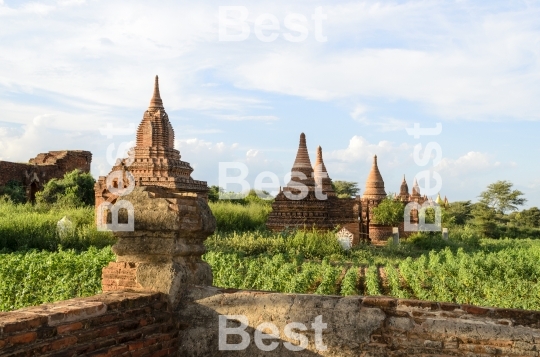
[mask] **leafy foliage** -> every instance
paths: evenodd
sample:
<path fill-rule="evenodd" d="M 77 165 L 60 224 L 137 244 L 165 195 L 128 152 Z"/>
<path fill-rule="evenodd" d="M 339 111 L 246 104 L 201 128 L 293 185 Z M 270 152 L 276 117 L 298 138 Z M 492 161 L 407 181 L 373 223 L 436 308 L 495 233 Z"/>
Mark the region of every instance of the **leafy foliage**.
<path fill-rule="evenodd" d="M 404 214 L 404 210 L 405 206 L 402 202 L 395 200 L 390 196 L 381 201 L 381 202 L 378 206 L 373 209 L 373 217 L 374 223 L 392 226 L 396 225 L 403 221 Z"/>
<path fill-rule="evenodd" d="M 216 219 L 218 231 L 227 232 L 232 232 L 237 231 L 239 232 L 265 229 L 266 220 L 271 210 L 271 206 L 269 204 L 260 202 L 258 197 L 248 199 L 246 196 L 247 202 L 243 204 L 236 203 L 232 201 L 224 200 L 220 200 L 216 202 L 210 202 L 209 205 Z"/>
<path fill-rule="evenodd" d="M 70 250 L 63 250 L 53 253 L 44 251 L 40 252 L 34 250 L 25 252 L 19 252 L 8 254 L 0 254 L 0 311 L 6 311 L 34 305 L 77 297 L 90 296 L 101 292 L 101 269 L 115 258 L 109 246 L 100 250 L 93 248 L 81 253 Z"/>
<path fill-rule="evenodd" d="M 332 182 L 332 186 L 338 198 L 348 198 L 356 196 L 359 193 L 360 189 L 358 188 L 358 184 L 355 182 L 343 181 L 337 180 Z"/>
<path fill-rule="evenodd" d="M 23 185 L 19 182 L 14 180 L 10 180 L 5 186 L 0 187 L 0 199 L 4 197 L 4 200 L 10 201 L 14 203 L 26 203 L 27 199 L 26 191 Z"/>
<path fill-rule="evenodd" d="M 513 184 L 508 181 L 498 181 L 489 185 L 486 191 L 482 192 L 479 197 L 481 203 L 493 209 L 498 213 L 503 214 L 509 211 L 516 211 L 518 206 L 523 205 L 527 200 L 520 196 L 524 196 L 522 192 L 518 190 L 512 190 Z"/>
<path fill-rule="evenodd" d="M 87 205 L 94 205 L 95 201 L 94 185 L 95 181 L 90 173 L 85 173 L 77 169 L 65 174 L 62 179 L 52 179 L 46 183 L 42 190 L 36 194 L 36 202 L 40 204 L 58 204 L 70 207 L 79 207 Z"/>

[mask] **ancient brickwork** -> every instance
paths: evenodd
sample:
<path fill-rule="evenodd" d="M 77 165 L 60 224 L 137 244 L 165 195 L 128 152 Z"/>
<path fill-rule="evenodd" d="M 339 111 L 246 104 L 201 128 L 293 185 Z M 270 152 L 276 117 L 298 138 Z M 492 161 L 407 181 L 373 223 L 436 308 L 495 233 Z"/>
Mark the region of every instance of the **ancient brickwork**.
<path fill-rule="evenodd" d="M 168 302 L 164 295 L 156 293 L 113 292 L 86 298 L 80 298 L 37 306 L 6 313 L 0 313 L 0 357 L 37 356 L 77 356 L 81 355 L 104 356 L 176 356 L 179 344 L 179 329 L 178 321 L 168 310 Z"/>
<path fill-rule="evenodd" d="M 207 197 L 208 187 L 205 181 L 194 180 L 191 176 L 193 169 L 189 163 L 181 160 L 180 152 L 174 148 L 174 132 L 165 109 L 160 95 L 158 78 L 156 75 L 153 95 L 148 108 L 144 113 L 143 118 L 138 128 L 136 136 L 136 145 L 130 152 L 128 158 L 119 161 L 113 168 L 109 176 L 115 176 L 111 187 L 107 187 L 106 177 L 100 177 L 95 187 L 96 195 L 96 205 L 106 201 L 114 204 L 117 197 L 110 193 L 110 188 L 115 188 L 121 177 L 124 187 L 128 182 L 127 173 L 131 174 L 135 181 L 135 186 L 154 186 L 166 188 L 173 190 L 197 193 L 201 197 Z"/>
<path fill-rule="evenodd" d="M 158 291 L 167 295 L 171 304 L 177 303 L 184 290 L 192 285 L 212 285 L 212 272 L 209 265 L 200 258 L 206 252 L 203 241 L 216 230 L 216 221 L 207 203 L 207 182 L 193 180 L 190 175 L 193 170 L 189 163 L 180 160 L 180 152 L 174 148 L 174 132 L 162 104 L 156 75 L 153 97 L 137 132 L 137 143 L 130 156 L 114 166 L 109 176 L 115 178 L 107 183 L 107 178 L 101 176 L 95 186 L 96 202 L 96 221 L 100 227 L 110 228 L 118 239 L 113 248 L 117 260 L 103 269 L 102 281 L 103 291 L 119 291 L 125 289 L 140 291 Z M 133 224 L 127 229 L 112 226 L 117 217 L 118 223 Z M 127 191 L 129 180 L 135 180 L 134 185 Z M 124 188 L 126 192 L 117 192 Z"/>
<path fill-rule="evenodd" d="M 387 356 L 399 357 L 423 355 L 436 357 L 457 356 L 539 356 L 540 336 L 540 311 L 491 308 L 460 304 L 402 299 L 377 296 L 352 296 L 348 297 L 271 293 L 196 286 L 187 291 L 179 305 L 174 309 L 164 294 L 147 292 L 112 292 L 86 298 L 79 298 L 0 314 L 0 357 L 31 356 L 184 356 L 188 357 L 217 356 L 335 356 L 339 357 L 360 356 L 382 357 Z M 243 315 L 249 320 L 245 332 L 251 340 L 244 350 L 219 350 L 219 315 Z M 278 343 L 273 351 L 261 351 L 254 342 L 255 327 L 264 322 L 270 322 L 278 327 L 278 338 L 267 340 L 263 344 Z M 285 342 L 296 342 L 284 334 L 285 326 L 292 322 L 305 324 L 307 330 L 298 332 L 306 336 L 308 342 L 304 351 L 292 351 L 284 347 Z M 325 351 L 318 350 L 312 324 L 319 315 L 325 325 L 320 342 L 326 347 Z M 227 343 L 240 343 L 237 335 L 228 337 Z M 230 321 L 228 327 L 239 326 Z"/>
<path fill-rule="evenodd" d="M 246 291 L 221 290 L 213 288 L 199 288 L 191 291 L 190 295 L 186 297 L 183 308 L 178 312 L 181 319 L 187 321 L 180 333 L 182 343 L 179 351 L 182 356 L 351 356 L 381 357 L 430 356 L 436 357 L 459 356 L 539 356 L 540 334 L 540 312 L 509 309 L 485 308 L 476 306 L 390 298 L 377 296 L 369 297 L 354 296 L 348 297 L 283 294 Z M 246 332 L 250 335 L 250 342 L 246 349 L 238 351 L 218 351 L 218 315 L 245 315 L 249 322 Z M 254 342 L 254 330 L 261 322 L 270 322 L 276 325 L 279 331 L 279 338 L 271 341 L 278 343 L 277 348 L 270 352 L 262 352 Z M 284 334 L 285 325 L 292 322 L 300 322 L 308 328 L 302 332 L 308 339 L 307 349 L 302 351 L 291 351 L 283 346 L 285 342 L 295 342 Z M 312 324 L 317 316 L 322 316 L 322 322 L 327 324 L 322 334 L 322 342 L 326 347 L 326 351 L 318 350 L 315 341 L 315 333 Z"/>
<path fill-rule="evenodd" d="M 354 242 L 369 241 L 383 244 L 392 234 L 392 227 L 379 225 L 373 221 L 373 211 L 387 195 L 384 181 L 378 167 L 377 156 L 374 156 L 372 166 L 367 178 L 363 195 L 355 198 L 337 198 L 332 186 L 332 182 L 323 160 L 321 147 L 317 147 L 317 155 L 315 164 L 312 168 L 307 148 L 305 134 L 302 132 L 295 161 L 291 170 L 291 181 L 277 194 L 266 224 L 268 228 L 274 231 L 282 231 L 288 229 L 301 228 L 327 230 L 332 230 L 339 226 L 346 227 L 355 237 Z M 394 198 L 404 203 L 415 202 L 421 205 L 427 200 L 427 196 L 421 196 L 419 185 L 415 179 L 411 195 L 404 176 L 400 189 L 400 194 Z M 411 213 L 411 223 L 418 224 L 418 212 L 415 208 Z M 400 237 L 407 237 L 411 232 L 404 232 L 404 224 L 399 224 Z M 297 199 L 301 192 L 300 188 L 302 184 L 306 193 L 303 198 Z M 449 201 L 445 198 L 445 205 Z"/>
<path fill-rule="evenodd" d="M 54 178 L 60 179 L 67 173 L 77 169 L 89 173 L 92 159 L 92 154 L 87 151 L 74 150 L 70 151 L 51 151 L 47 153 L 42 153 L 29 160 L 29 163 L 16 163 L 4 161 L 0 161 L 0 187 L 5 185 L 12 180 L 19 182 L 26 187 L 27 195 L 29 200 L 33 201 L 37 191 L 41 190 L 46 182 Z"/>
<path fill-rule="evenodd" d="M 300 228 L 330 230 L 346 224 L 358 224 L 354 214 L 358 212 L 357 200 L 338 199 L 332 187 L 332 182 L 329 176 L 322 157 L 322 147 L 317 147 L 316 165 L 312 166 L 308 153 L 305 134 L 302 132 L 295 161 L 291 170 L 291 181 L 278 194 L 273 203 L 271 212 L 267 221 L 267 227 L 274 231 L 282 231 L 286 229 Z M 302 184 L 307 192 L 303 195 L 299 188 Z M 305 196 L 300 199 L 295 199 L 300 196 Z"/>

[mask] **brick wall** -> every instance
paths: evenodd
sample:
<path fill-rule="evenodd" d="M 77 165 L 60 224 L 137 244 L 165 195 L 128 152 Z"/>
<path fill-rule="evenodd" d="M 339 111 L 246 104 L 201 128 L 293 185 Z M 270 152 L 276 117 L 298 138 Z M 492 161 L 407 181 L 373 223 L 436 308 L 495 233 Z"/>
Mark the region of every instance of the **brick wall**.
<path fill-rule="evenodd" d="M 14 180 L 22 183 L 26 181 L 25 171 L 28 170 L 29 165 L 24 163 L 16 163 L 4 161 L 0 161 L 0 186 L 6 185 L 10 180 Z"/>
<path fill-rule="evenodd" d="M 185 297 L 183 307 L 179 311 L 179 318 L 186 323 L 181 325 L 179 356 L 315 356 L 352 356 L 356 357 L 417 356 L 447 357 L 454 356 L 540 356 L 540 312 L 512 309 L 485 308 L 476 306 L 382 297 L 369 297 L 355 296 L 347 297 L 268 293 L 257 291 L 239 291 L 218 289 L 209 287 L 198 287 Z M 247 348 L 236 351 L 218 351 L 218 315 L 244 315 L 249 323 L 245 330 L 250 337 L 250 342 Z M 265 341 L 266 346 L 272 341 L 279 343 L 272 352 L 261 352 L 254 342 L 255 327 L 264 322 L 270 322 L 277 326 L 280 338 Z M 285 326 L 292 322 L 300 322 L 308 328 L 302 332 L 309 340 L 306 350 L 293 352 L 284 347 L 284 342 L 292 342 L 284 333 Z M 327 324 L 322 334 L 322 341 L 328 350 L 323 351 L 317 350 L 312 324 L 317 316 L 322 316 L 322 322 Z M 239 343 L 237 336 L 228 336 L 229 342 Z M 239 326 L 230 321 L 229 326 Z"/>
<path fill-rule="evenodd" d="M 175 355 L 178 348 L 178 329 L 168 308 L 165 296 L 158 293 L 113 292 L 86 298 L 80 298 L 28 308 L 0 314 L 0 356 L 68 356 L 81 355 L 104 356 L 164 356 Z"/>

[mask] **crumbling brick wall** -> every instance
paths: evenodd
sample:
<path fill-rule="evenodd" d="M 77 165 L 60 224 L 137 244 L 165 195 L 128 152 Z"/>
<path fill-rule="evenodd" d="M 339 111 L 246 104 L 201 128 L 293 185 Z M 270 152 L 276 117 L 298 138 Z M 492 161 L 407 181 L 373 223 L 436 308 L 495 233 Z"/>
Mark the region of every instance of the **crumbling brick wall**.
<path fill-rule="evenodd" d="M 91 164 L 92 154 L 87 151 L 76 150 L 74 151 L 51 151 L 47 153 L 42 153 L 29 160 L 29 163 L 16 163 L 5 161 L 0 161 L 0 186 L 4 186 L 10 181 L 16 181 L 22 184 L 26 188 L 29 201 L 32 200 L 35 193 L 42 188 L 45 183 L 54 178 L 62 178 L 66 173 L 78 169 L 89 174 Z"/>
<path fill-rule="evenodd" d="M 93 297 L 75 299 L 28 308 L 6 313 L 0 313 L 0 357 L 29 356 L 70 356 L 77 355 L 116 356 L 175 356 L 178 349 L 178 327 L 168 309 L 168 303 L 165 296 L 159 293 L 129 292 L 104 293 Z"/>

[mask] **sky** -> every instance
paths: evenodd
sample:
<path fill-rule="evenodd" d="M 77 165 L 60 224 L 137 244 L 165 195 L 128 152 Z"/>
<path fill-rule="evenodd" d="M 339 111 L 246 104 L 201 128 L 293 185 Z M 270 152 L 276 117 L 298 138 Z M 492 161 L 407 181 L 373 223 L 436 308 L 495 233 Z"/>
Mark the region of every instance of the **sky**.
<path fill-rule="evenodd" d="M 107 175 L 115 161 L 134 140 L 135 132 L 152 95 L 154 76 L 159 74 L 161 96 L 174 129 L 176 147 L 194 169 L 192 177 L 216 185 L 220 183 L 220 163 L 242 163 L 248 170 L 247 183 L 253 188 L 263 172 L 273 172 L 284 186 L 296 154 L 300 132 L 304 132 L 313 164 L 317 146 L 322 146 L 325 164 L 332 179 L 358 182 L 362 192 L 375 154 L 388 192 L 398 192 L 404 174 L 411 188 L 414 178 L 431 177 L 419 180 L 421 191 L 448 197 L 449 201 L 476 200 L 490 183 L 508 179 L 529 199 L 525 207 L 540 206 L 540 144 L 540 1 L 234 1 L 162 1 L 158 2 L 73 0 L 27 1 L 0 0 L 0 160 L 24 162 L 42 152 L 69 149 L 89 150 L 93 153 L 92 172 L 95 177 Z M 415 126 L 422 128 L 442 128 L 437 135 L 409 135 Z M 240 185 L 227 185 L 226 190 L 239 191 Z M 229 176 L 240 174 L 240 170 L 227 170 Z"/>

